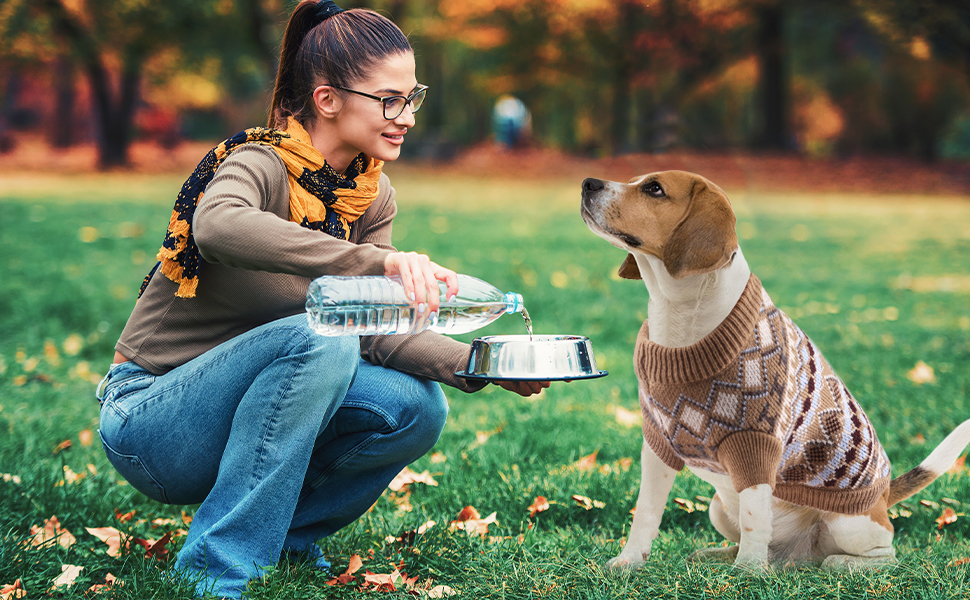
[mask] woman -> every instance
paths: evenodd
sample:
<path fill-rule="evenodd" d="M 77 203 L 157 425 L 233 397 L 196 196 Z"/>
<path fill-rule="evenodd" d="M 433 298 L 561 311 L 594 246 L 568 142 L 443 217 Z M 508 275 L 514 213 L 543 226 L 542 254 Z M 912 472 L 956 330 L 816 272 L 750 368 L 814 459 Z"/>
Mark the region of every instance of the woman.
<path fill-rule="evenodd" d="M 358 9 L 343 11 L 330 1 L 298 5 L 287 24 L 268 128 L 254 128 L 225 141 L 205 158 L 181 190 L 162 249 L 118 343 L 112 367 L 99 389 L 102 442 L 110 461 L 132 486 L 157 501 L 178 504 L 201 503 L 176 563 L 180 573 L 197 579 L 197 590 L 238 598 L 249 580 L 277 562 L 282 551 L 307 552 L 318 567 L 328 566 L 315 542 L 357 519 L 376 501 L 393 476 L 436 444 L 448 410 L 438 381 L 471 392 L 483 386 L 454 376 L 468 360 L 468 345 L 428 332 L 413 336 L 321 337 L 309 331 L 303 308 L 310 279 L 326 274 L 399 275 L 419 312 L 429 315 L 438 309 L 438 280 L 446 283 L 449 296 L 457 293 L 457 275 L 419 254 L 394 251 L 390 226 L 396 211 L 393 191 L 380 166 L 395 159 L 427 91 L 415 81 L 414 52 L 396 25 L 374 12 Z M 502 386 L 528 397 L 549 383 L 503 382 Z"/>

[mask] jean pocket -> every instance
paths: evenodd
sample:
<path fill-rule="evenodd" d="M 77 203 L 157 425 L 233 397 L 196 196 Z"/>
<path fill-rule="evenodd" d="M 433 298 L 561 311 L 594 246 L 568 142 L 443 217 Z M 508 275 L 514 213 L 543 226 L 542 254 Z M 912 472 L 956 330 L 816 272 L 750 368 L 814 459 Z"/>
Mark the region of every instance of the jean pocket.
<path fill-rule="evenodd" d="M 131 486 L 143 494 L 154 500 L 168 504 L 167 495 L 163 487 L 151 473 L 141 459 L 135 455 L 129 455 L 118 452 L 106 441 L 104 435 L 99 432 L 104 450 L 109 461 Z"/>

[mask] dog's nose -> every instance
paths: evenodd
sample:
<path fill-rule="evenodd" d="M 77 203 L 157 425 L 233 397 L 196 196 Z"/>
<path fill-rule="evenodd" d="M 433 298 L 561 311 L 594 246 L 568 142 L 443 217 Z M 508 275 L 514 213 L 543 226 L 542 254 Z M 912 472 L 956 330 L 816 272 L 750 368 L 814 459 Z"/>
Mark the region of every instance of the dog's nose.
<path fill-rule="evenodd" d="M 605 186 L 603 181 L 598 179 L 592 178 L 585 178 L 582 184 L 582 188 L 584 192 L 593 192 L 602 190 Z"/>

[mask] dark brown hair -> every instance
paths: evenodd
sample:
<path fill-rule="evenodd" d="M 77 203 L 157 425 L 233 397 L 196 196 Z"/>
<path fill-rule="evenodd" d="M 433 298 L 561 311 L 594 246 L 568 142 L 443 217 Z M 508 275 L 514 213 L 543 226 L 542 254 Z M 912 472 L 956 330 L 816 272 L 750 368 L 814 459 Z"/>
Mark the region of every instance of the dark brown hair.
<path fill-rule="evenodd" d="M 324 83 L 348 87 L 366 76 L 367 70 L 386 56 L 414 52 L 405 35 L 392 21 L 371 10 L 351 9 L 338 13 L 320 22 L 317 17 L 317 0 L 305 0 L 296 7 L 285 30 L 276 82 L 269 117 L 268 127 L 284 128 L 288 117 L 292 116 L 305 126 L 312 117 L 312 93 L 315 88 Z"/>

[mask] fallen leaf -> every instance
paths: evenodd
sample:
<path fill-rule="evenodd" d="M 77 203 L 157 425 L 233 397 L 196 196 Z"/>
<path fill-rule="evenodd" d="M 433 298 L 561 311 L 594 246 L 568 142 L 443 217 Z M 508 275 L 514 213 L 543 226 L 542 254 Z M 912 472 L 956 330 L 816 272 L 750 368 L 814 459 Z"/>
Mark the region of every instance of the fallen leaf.
<path fill-rule="evenodd" d="M 63 466 L 64 477 L 63 481 L 69 484 L 73 484 L 80 480 L 85 478 L 87 474 L 83 471 L 80 473 L 76 473 L 72 470 L 66 465 Z"/>
<path fill-rule="evenodd" d="M 93 432 L 89 429 L 85 429 L 80 431 L 78 435 L 80 443 L 82 447 L 88 447 L 92 445 L 93 441 Z"/>
<path fill-rule="evenodd" d="M 689 500 L 681 498 L 674 498 L 674 501 L 680 508 L 689 513 L 693 513 L 695 511 L 695 507 L 693 502 Z"/>
<path fill-rule="evenodd" d="M 494 512 L 482 520 L 480 513 L 473 506 L 466 506 L 459 514 L 457 519 L 449 524 L 449 530 L 453 531 L 461 529 L 465 531 L 470 535 L 477 534 L 483 537 L 487 534 L 489 524 L 497 524 L 497 513 Z"/>
<path fill-rule="evenodd" d="M 966 469 L 965 460 L 967 455 L 965 455 L 958 458 L 954 463 L 947 471 L 947 473 L 952 474 L 962 474 Z"/>
<path fill-rule="evenodd" d="M 361 557 L 357 554 L 355 554 L 350 557 L 348 568 L 341 575 L 326 582 L 326 584 L 330 586 L 338 585 L 345 585 L 351 582 L 355 581 L 355 573 L 362 567 L 363 563 Z"/>
<path fill-rule="evenodd" d="M 590 510 L 593 508 L 605 508 L 605 503 L 597 500 L 593 500 L 588 497 L 579 495 L 574 495 L 571 497 L 578 505 L 586 510 Z"/>
<path fill-rule="evenodd" d="M 415 530 L 408 531 L 397 537 L 393 535 L 389 535 L 384 539 L 388 543 L 400 543 L 409 546 L 413 544 L 417 536 L 423 534 L 437 523 L 431 519 L 425 523 L 421 525 Z"/>
<path fill-rule="evenodd" d="M 942 529 L 944 525 L 954 523 L 957 519 L 957 514 L 952 508 L 946 507 L 940 517 L 935 520 L 938 524 L 938 529 Z"/>
<path fill-rule="evenodd" d="M 619 424 L 629 428 L 638 427 L 642 427 L 642 415 L 640 411 L 632 411 L 619 406 L 615 406 L 614 413 L 616 420 Z"/>
<path fill-rule="evenodd" d="M 107 556 L 116 557 L 120 556 L 120 550 L 122 542 L 121 537 L 121 533 L 116 529 L 112 527 L 103 527 L 99 528 L 86 528 L 87 532 L 96 537 L 108 545 Z"/>
<path fill-rule="evenodd" d="M 56 543 L 67 549 L 76 542 L 76 538 L 67 530 L 62 528 L 56 516 L 52 516 L 44 522 L 43 526 L 32 526 L 29 531 L 31 536 L 30 543 L 30 547 L 39 547 L 49 545 Z"/>
<path fill-rule="evenodd" d="M 914 368 L 907 372 L 907 377 L 919 386 L 925 383 L 935 383 L 936 381 L 934 369 L 922 361 L 918 361 L 914 367 Z"/>
<path fill-rule="evenodd" d="M 21 579 L 18 578 L 14 583 L 0 586 L 0 600 L 15 600 L 26 596 L 26 592 L 22 584 Z"/>
<path fill-rule="evenodd" d="M 392 592 L 397 590 L 396 585 L 403 585 L 403 579 L 399 571 L 395 569 L 391 574 L 376 574 L 369 571 L 365 571 L 364 580 L 360 589 L 372 588 L 376 592 L 387 591 Z"/>
<path fill-rule="evenodd" d="M 53 453 L 56 454 L 64 450 L 68 450 L 72 447 L 72 443 L 70 439 L 66 439 L 60 443 L 54 448 Z"/>
<path fill-rule="evenodd" d="M 542 512 L 549 510 L 550 506 L 549 501 L 545 497 L 541 496 L 537 496 L 533 502 L 529 507 L 530 517 L 534 517 L 537 513 Z"/>
<path fill-rule="evenodd" d="M 117 580 L 117 578 L 113 574 L 109 573 L 105 576 L 105 583 L 101 584 L 95 584 L 88 588 L 88 592 L 96 594 L 105 589 L 110 588 L 117 584 L 119 586 L 123 585 L 123 582 Z"/>
<path fill-rule="evenodd" d="M 954 560 L 947 564 L 948 567 L 957 566 L 964 564 L 970 564 L 970 558 L 963 557 Z"/>
<path fill-rule="evenodd" d="M 911 443 L 918 445 L 924 445 L 925 443 L 925 438 L 922 433 L 918 433 L 917 435 L 912 438 Z"/>
<path fill-rule="evenodd" d="M 0 478 L 5 482 L 9 482 L 20 485 L 22 481 L 19 476 L 6 473 L 1 473 Z"/>
<path fill-rule="evenodd" d="M 596 458 L 599 450 L 593 452 L 593 453 L 581 458 L 570 466 L 571 468 L 581 472 L 594 470 L 596 466 Z"/>
<path fill-rule="evenodd" d="M 439 585 L 434 587 L 427 591 L 427 596 L 430 598 L 442 598 L 455 595 L 458 593 L 451 587 L 444 585 Z"/>
<path fill-rule="evenodd" d="M 443 463 L 447 461 L 447 456 L 441 452 L 435 452 L 430 459 L 432 464 L 438 464 Z"/>
<path fill-rule="evenodd" d="M 387 488 L 397 493 L 412 483 L 422 483 L 431 486 L 436 486 L 439 484 L 430 476 L 428 469 L 419 474 L 406 467 L 391 481 Z"/>
<path fill-rule="evenodd" d="M 115 509 L 116 519 L 122 523 L 130 521 L 132 519 L 136 512 L 134 509 L 126 513 L 121 513 L 117 508 Z M 173 524 L 175 524 L 173 519 Z M 155 523 L 155 521 L 152 522 Z"/>
<path fill-rule="evenodd" d="M 162 538 L 157 541 L 150 539 L 131 538 L 131 542 L 141 546 L 146 550 L 144 557 L 145 559 L 154 558 L 158 560 L 166 560 L 169 550 L 165 547 L 171 540 L 171 533 L 166 533 Z"/>
<path fill-rule="evenodd" d="M 74 584 L 76 579 L 84 568 L 83 566 L 67 565 L 61 565 L 62 573 L 52 582 L 52 586 L 55 588 L 62 586 L 70 587 Z"/>

